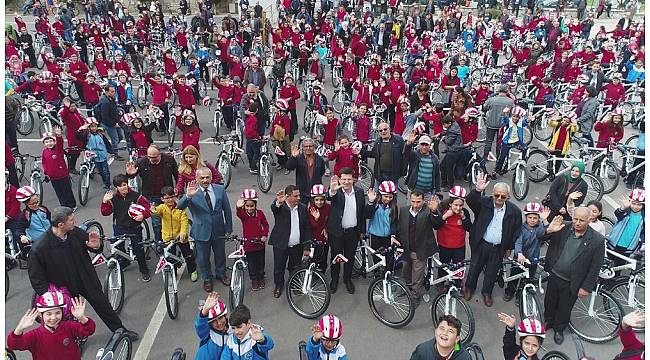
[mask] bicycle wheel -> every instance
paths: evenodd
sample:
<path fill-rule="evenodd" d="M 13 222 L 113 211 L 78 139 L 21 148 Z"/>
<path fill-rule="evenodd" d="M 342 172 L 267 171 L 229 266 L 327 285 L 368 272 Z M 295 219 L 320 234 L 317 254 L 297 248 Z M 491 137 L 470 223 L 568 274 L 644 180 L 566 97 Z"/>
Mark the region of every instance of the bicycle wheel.
<path fill-rule="evenodd" d="M 528 172 L 525 165 L 520 162 L 515 166 L 514 173 L 512 179 L 512 184 L 513 194 L 516 199 L 522 202 L 526 197 L 529 190 L 530 181 L 529 180 Z"/>
<path fill-rule="evenodd" d="M 222 151 L 217 162 L 217 167 L 218 171 L 222 174 L 222 178 L 223 184 L 225 189 L 227 189 L 230 183 L 232 174 L 231 169 L 231 164 L 228 155 L 225 151 Z"/>
<path fill-rule="evenodd" d="M 185 360 L 186 358 L 186 354 L 182 348 L 176 348 L 173 353 L 171 357 L 171 360 Z"/>
<path fill-rule="evenodd" d="M 523 141 L 526 145 L 530 145 L 531 144 L 534 137 L 531 128 L 529 126 L 523 128 L 523 137 L 524 137 Z"/>
<path fill-rule="evenodd" d="M 34 116 L 32 112 L 27 108 L 21 108 L 16 116 L 18 122 L 16 130 L 20 135 L 26 136 L 32 133 L 34 126 Z"/>
<path fill-rule="evenodd" d="M 215 129 L 215 136 L 218 137 L 219 136 L 221 132 L 221 128 L 223 125 L 223 115 L 221 111 L 215 110 L 213 117 L 213 122 Z"/>
<path fill-rule="evenodd" d="M 472 359 L 475 360 L 484 360 L 485 358 L 483 354 L 482 350 L 478 344 L 474 343 L 471 343 L 466 346 L 467 351 L 469 352 Z"/>
<path fill-rule="evenodd" d="M 532 182 L 537 183 L 544 181 L 548 178 L 548 168 L 550 163 L 548 162 L 549 156 L 546 151 L 538 149 L 533 150 L 529 151 L 528 156 L 526 160 L 526 165 L 529 178 Z"/>
<path fill-rule="evenodd" d="M 415 312 L 415 306 L 412 294 L 405 282 L 395 277 L 389 276 L 388 283 L 386 287 L 387 293 L 384 292 L 383 277 L 376 279 L 370 284 L 368 292 L 368 300 L 371 312 L 383 324 L 393 328 L 401 328 L 411 322 Z"/>
<path fill-rule="evenodd" d="M 618 185 L 620 179 L 620 175 L 618 167 L 612 160 L 606 159 L 605 161 L 601 160 L 594 163 L 592 167 L 592 173 L 596 175 L 601 181 L 603 185 L 603 193 L 608 194 L 614 191 Z"/>
<path fill-rule="evenodd" d="M 582 177 L 588 185 L 588 189 L 583 202 L 586 203 L 593 200 L 600 201 L 602 198 L 604 193 L 603 188 L 603 184 L 601 180 L 596 176 L 590 173 L 583 173 Z"/>
<path fill-rule="evenodd" d="M 79 201 L 82 206 L 86 205 L 88 201 L 89 183 L 90 178 L 87 166 L 82 166 L 79 171 L 78 193 Z"/>
<path fill-rule="evenodd" d="M 314 269 L 310 271 L 307 267 L 296 269 L 290 276 L 286 288 L 286 294 L 287 300 L 292 310 L 301 317 L 308 319 L 313 319 L 322 315 L 328 307 L 331 299 L 331 294 L 326 280 L 324 276 L 321 272 Z M 309 279 L 309 283 L 306 287 L 306 292 L 303 291 L 303 287 Z"/>
<path fill-rule="evenodd" d="M 271 188 L 273 181 L 273 171 L 271 167 L 271 162 L 270 155 L 267 154 L 262 156 L 260 159 L 258 168 L 257 181 L 261 191 L 266 194 Z"/>
<path fill-rule="evenodd" d="M 534 137 L 538 139 L 539 141 L 544 143 L 548 141 L 552 136 L 553 132 L 553 128 L 548 125 L 548 120 L 544 118 L 540 118 L 534 122 L 533 129 L 533 133 Z"/>
<path fill-rule="evenodd" d="M 305 107 L 305 109 L 303 115 L 303 130 L 307 133 L 309 133 L 311 129 L 312 117 L 310 114 L 310 110 L 309 107 Z"/>
<path fill-rule="evenodd" d="M 523 289 L 521 293 L 518 307 L 520 316 L 521 319 L 530 318 L 538 319 L 539 320 L 543 320 L 542 315 L 540 304 L 535 293 L 528 289 Z"/>
<path fill-rule="evenodd" d="M 14 352 L 8 349 L 5 349 L 5 359 L 8 360 L 17 360 L 17 358 Z"/>
<path fill-rule="evenodd" d="M 608 287 L 608 291 L 621 306 L 625 314 L 629 313 L 635 310 L 640 310 L 645 312 L 645 285 L 643 280 L 638 279 L 635 284 L 634 293 L 630 300 L 630 291 L 629 280 L 626 276 L 615 281 L 614 284 Z M 643 332 L 645 328 L 635 328 L 635 331 L 639 332 Z"/>
<path fill-rule="evenodd" d="M 645 188 L 644 175 L 644 171 L 639 171 L 636 176 L 635 179 L 634 184 L 634 188 Z"/>
<path fill-rule="evenodd" d="M 597 292 L 591 294 L 584 298 L 578 298 L 571 312 L 571 319 L 569 323 L 570 329 L 583 340 L 591 343 L 598 344 L 609 342 L 618 336 L 618 329 L 621 323 L 623 315 L 623 310 L 620 305 L 609 292 L 601 289 Z M 596 297 L 593 300 L 593 313 L 590 314 L 589 308 L 592 297 Z"/>
<path fill-rule="evenodd" d="M 336 113 L 340 114 L 342 111 L 345 104 L 350 101 L 349 96 L 344 90 L 345 89 L 340 89 L 339 91 L 335 92 L 331 99 L 331 103 L 333 108 Z"/>
<path fill-rule="evenodd" d="M 639 135 L 633 135 L 625 141 L 625 145 L 628 146 L 637 147 Z"/>
<path fill-rule="evenodd" d="M 42 204 L 43 198 L 43 180 L 39 172 L 33 172 L 31 176 L 30 181 L 30 185 L 35 191 L 35 192 L 39 197 L 39 204 Z"/>
<path fill-rule="evenodd" d="M 232 310 L 237 306 L 243 304 L 244 293 L 245 289 L 244 280 L 244 274 L 243 267 L 240 263 L 236 263 L 234 273 L 232 277 L 231 282 L 229 294 L 230 306 Z"/>
<path fill-rule="evenodd" d="M 99 222 L 95 221 L 88 221 L 84 223 L 83 228 L 85 232 L 89 234 L 92 233 L 98 234 L 101 238 L 104 234 L 103 227 Z"/>
<path fill-rule="evenodd" d="M 361 277 L 366 278 L 366 271 L 365 273 L 367 259 L 365 249 L 363 246 L 358 246 L 355 252 L 355 256 L 353 266 L 353 270 L 352 277 L 355 278 Z"/>
<path fill-rule="evenodd" d="M 198 93 L 201 98 L 204 98 L 207 94 L 207 86 L 206 82 L 202 79 L 199 79 L 198 82 Z"/>
<path fill-rule="evenodd" d="M 374 186 L 374 176 L 372 171 L 365 163 L 359 163 L 359 178 L 356 185 L 362 189 L 366 192 Z"/>
<path fill-rule="evenodd" d="M 545 354 L 542 358 L 542 360 L 571 360 L 571 358 L 567 355 L 562 352 L 554 350 Z"/>
<path fill-rule="evenodd" d="M 104 293 L 107 297 L 112 308 L 116 313 L 120 312 L 123 305 L 125 289 L 124 279 L 122 269 L 114 263 L 109 263 L 105 281 L 104 284 Z"/>
<path fill-rule="evenodd" d="M 434 327 L 437 327 L 439 318 L 444 315 L 451 315 L 459 319 L 462 324 L 467 324 L 467 326 L 463 326 L 461 330 L 461 343 L 468 344 L 473 338 L 475 331 L 475 322 L 472 310 L 461 296 L 454 292 L 450 296 L 448 309 L 446 309 L 446 302 L 447 292 L 438 295 L 434 301 L 431 308 L 431 315 Z"/>
<path fill-rule="evenodd" d="M 163 273 L 164 284 L 165 290 L 165 297 L 167 312 L 168 316 L 173 320 L 177 318 L 178 312 L 178 296 L 173 279 L 172 270 L 168 267 L 166 267 Z"/>
<path fill-rule="evenodd" d="M 110 359 L 115 360 L 131 360 L 132 344 L 130 339 L 127 335 L 122 335 L 119 340 L 115 345 L 112 351 L 113 355 Z"/>

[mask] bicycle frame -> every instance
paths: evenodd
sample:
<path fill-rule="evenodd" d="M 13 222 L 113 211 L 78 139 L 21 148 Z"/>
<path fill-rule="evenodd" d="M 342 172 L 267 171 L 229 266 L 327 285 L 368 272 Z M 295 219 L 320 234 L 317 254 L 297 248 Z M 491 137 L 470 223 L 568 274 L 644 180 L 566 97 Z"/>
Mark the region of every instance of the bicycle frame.
<path fill-rule="evenodd" d="M 14 243 L 13 239 L 13 235 L 10 229 L 5 230 L 5 241 L 9 243 L 9 248 L 10 252 L 8 253 L 5 252 L 5 258 L 9 260 L 16 260 L 20 254 L 20 250 L 18 249 L 17 248 L 17 244 Z"/>
<path fill-rule="evenodd" d="M 447 282 L 450 282 L 454 280 L 463 280 L 465 274 L 466 266 L 462 266 L 461 268 L 455 270 L 451 270 L 448 266 L 444 266 L 444 265 L 436 256 L 431 256 L 432 262 L 430 265 L 430 273 L 429 284 L 432 286 Z M 436 275 L 431 267 L 436 268 L 442 267 L 445 272 L 448 274 L 435 280 Z M 457 290 L 459 289 L 453 287 Z"/>
<path fill-rule="evenodd" d="M 362 238 L 360 246 L 365 249 L 365 262 L 364 266 L 365 266 L 364 270 L 366 274 L 371 272 L 382 267 L 386 266 L 386 256 L 378 253 L 368 245 L 368 242 L 366 238 Z M 369 263 L 373 255 L 381 259 L 370 267 Z"/>

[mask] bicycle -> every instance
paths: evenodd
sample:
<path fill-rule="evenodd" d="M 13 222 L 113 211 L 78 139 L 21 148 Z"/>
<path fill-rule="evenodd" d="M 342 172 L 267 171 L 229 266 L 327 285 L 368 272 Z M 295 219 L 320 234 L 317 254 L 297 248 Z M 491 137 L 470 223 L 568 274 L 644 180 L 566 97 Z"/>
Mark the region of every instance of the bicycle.
<path fill-rule="evenodd" d="M 41 156 L 35 156 L 27 155 L 33 160 L 32 165 L 32 169 L 30 173 L 30 186 L 35 190 L 35 194 L 39 196 L 39 205 L 41 205 L 43 201 L 43 185 L 44 179 L 42 167 L 42 161 Z"/>
<path fill-rule="evenodd" d="M 236 166 L 239 157 L 241 157 L 243 150 L 237 146 L 238 142 L 237 136 L 233 133 L 228 135 L 223 135 L 213 138 L 213 143 L 221 145 L 221 150 L 218 157 L 217 164 L 217 169 L 222 175 L 224 188 L 227 189 L 231 181 L 232 173 L 232 166 Z"/>
<path fill-rule="evenodd" d="M 637 269 L 637 261 L 627 256 L 618 253 L 606 248 L 606 256 L 621 259 L 625 263 L 618 266 L 612 266 L 611 271 L 615 273 L 625 270 L 632 270 L 628 275 L 619 275 L 612 278 L 605 287 L 620 304 L 625 314 L 637 310 L 645 311 L 645 267 L 642 266 Z M 634 329 L 638 332 L 644 332 L 644 328 Z"/>
<path fill-rule="evenodd" d="M 96 157 L 96 153 L 91 151 L 85 150 L 83 152 L 83 161 L 80 166 L 79 171 L 78 193 L 79 201 L 82 206 L 86 206 L 88 199 L 90 180 L 94 173 L 96 165 L 93 159 Z M 109 158 L 109 166 L 112 162 L 112 158 Z"/>
<path fill-rule="evenodd" d="M 264 243 L 258 238 L 252 238 L 248 239 L 239 237 L 235 235 L 234 236 L 226 237 L 226 240 L 239 242 L 239 246 L 237 250 L 229 254 L 227 258 L 236 259 L 232 267 L 231 280 L 229 292 L 229 302 L 231 309 L 243 304 L 245 291 L 244 269 L 248 267 L 245 250 L 244 249 L 244 244 L 247 240 L 252 243 Z"/>
<path fill-rule="evenodd" d="M 140 177 L 136 176 L 134 177 L 129 179 L 127 183 L 130 189 L 131 189 L 136 192 L 140 192 L 140 186 L 141 182 Z M 139 158 L 138 153 L 138 152 L 142 150 L 146 150 L 147 149 L 143 147 L 139 147 L 137 148 L 132 148 L 129 154 L 129 162 L 130 162 L 135 164 Z"/>
<path fill-rule="evenodd" d="M 315 249 L 313 239 L 306 244 L 310 245 L 310 254 L 304 258 L 301 266 L 296 269 L 290 274 L 286 287 L 286 294 L 287 300 L 292 310 L 301 317 L 308 319 L 313 319 L 322 315 L 328 307 L 331 299 L 331 293 L 324 273 L 318 268 L 318 264 L 314 260 L 314 255 Z"/>
<path fill-rule="evenodd" d="M 538 287 L 541 293 L 544 293 L 541 284 L 541 275 L 539 278 L 540 284 L 537 288 L 531 281 L 530 272 L 530 268 L 537 265 L 531 265 L 531 263 L 527 263 L 523 265 L 509 257 L 502 262 L 502 266 L 499 271 L 500 273 L 497 278 L 497 282 L 500 287 L 504 287 L 508 282 L 517 281 L 517 303 L 519 310 L 520 319 L 531 318 L 542 320 L 542 313 L 540 303 L 536 296 Z M 515 275 L 508 276 L 506 266 L 519 268 L 521 272 Z"/>
<path fill-rule="evenodd" d="M 17 358 L 15 354 L 12 350 L 5 348 L 5 360 L 17 360 Z M 305 359 L 307 359 L 306 357 Z"/>
<path fill-rule="evenodd" d="M 162 271 L 163 281 L 165 292 L 165 302 L 168 316 L 173 320 L 177 318 L 178 314 L 178 281 L 176 269 L 185 264 L 185 260 L 181 253 L 180 249 L 175 242 L 170 242 L 170 244 L 164 246 L 160 252 L 160 259 L 155 270 L 155 275 Z M 190 239 L 190 243 L 194 242 Z"/>
<path fill-rule="evenodd" d="M 271 188 L 273 181 L 273 171 L 272 166 L 274 166 L 273 155 L 271 150 L 272 148 L 270 135 L 264 135 L 261 141 L 260 156 L 258 168 L 257 181 L 261 191 L 264 193 L 268 193 Z"/>
<path fill-rule="evenodd" d="M 486 161 L 478 152 L 479 147 L 472 144 L 466 148 L 471 152 L 471 156 L 469 161 L 465 168 L 464 175 L 465 173 L 464 179 L 471 184 L 469 185 L 475 187 L 478 181 L 479 176 L 481 173 L 488 174 L 486 165 Z M 403 193 L 406 194 L 406 192 Z"/>
<path fill-rule="evenodd" d="M 138 106 L 142 109 L 147 108 L 151 103 L 151 95 L 152 93 L 151 86 L 148 82 L 143 80 L 139 84 L 136 95 L 136 102 Z"/>
<path fill-rule="evenodd" d="M 131 360 L 132 344 L 131 339 L 127 335 L 124 329 L 120 328 L 114 332 L 109 341 L 106 345 L 98 350 L 96 357 L 97 360 Z"/>
<path fill-rule="evenodd" d="M 603 193 L 608 194 L 614 191 L 618 185 L 620 176 L 618 168 L 613 159 L 614 152 L 618 149 L 618 144 L 614 142 L 610 141 L 607 148 L 589 147 L 588 141 L 581 138 L 575 138 L 576 143 L 581 145 L 579 152 L 579 156 L 584 164 L 587 165 L 592 164 L 592 173 L 598 177 L 603 182 Z"/>
<path fill-rule="evenodd" d="M 16 131 L 21 135 L 26 136 L 32 133 L 35 121 L 33 113 L 39 111 L 41 106 L 40 101 L 33 96 L 28 95 L 25 99 L 20 109 L 16 115 L 17 123 Z"/>
<path fill-rule="evenodd" d="M 528 173 L 526 166 L 526 160 L 527 148 L 510 148 L 509 153 L 506 158 L 504 172 L 508 172 L 514 169 L 514 174 L 512 178 L 512 183 L 513 195 L 517 200 L 522 201 L 525 199 L 528 193 L 530 184 Z M 517 160 L 511 163 L 511 158 L 513 155 L 517 155 Z"/>
<path fill-rule="evenodd" d="M 343 110 L 347 105 L 351 103 L 351 98 L 349 93 L 344 89 L 346 88 L 342 86 L 335 90 L 334 94 L 332 96 L 331 100 L 331 104 L 335 112 L 341 114 Z"/>
<path fill-rule="evenodd" d="M 176 348 L 172 354 L 171 359 L 172 360 L 185 360 L 186 358 L 186 354 L 182 348 Z"/>
<path fill-rule="evenodd" d="M 624 145 L 619 144 L 618 147 L 624 154 L 623 158 L 623 164 L 620 175 L 627 181 L 631 173 L 636 172 L 633 184 L 634 188 L 644 188 L 645 155 L 639 155 L 637 145 L 632 146 L 628 144 Z M 642 160 L 638 164 L 634 165 L 636 159 Z M 631 144 L 635 141 L 631 138 L 627 140 Z M 636 139 L 638 139 L 637 135 Z"/>
<path fill-rule="evenodd" d="M 215 107 L 213 115 L 213 126 L 215 129 L 215 137 L 219 137 L 221 128 L 224 124 L 225 123 L 223 115 L 222 110 L 223 103 L 221 101 L 217 101 L 214 103 Z"/>
<path fill-rule="evenodd" d="M 474 343 L 470 343 L 466 345 L 467 352 L 468 351 L 469 352 L 472 359 L 475 360 L 484 360 L 485 358 L 481 348 L 478 344 Z"/>

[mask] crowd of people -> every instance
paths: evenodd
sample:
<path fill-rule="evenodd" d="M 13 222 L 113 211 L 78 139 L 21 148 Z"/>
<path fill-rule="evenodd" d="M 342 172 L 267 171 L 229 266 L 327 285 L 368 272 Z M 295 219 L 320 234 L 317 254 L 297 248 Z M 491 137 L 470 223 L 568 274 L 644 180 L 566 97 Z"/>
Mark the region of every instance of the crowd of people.
<path fill-rule="evenodd" d="M 275 343 L 266 330 L 251 321 L 251 310 L 242 305 L 230 310 L 214 290 L 214 279 L 229 287 L 224 240 L 233 233 L 233 212 L 241 222 L 252 292 L 266 288 L 266 249 L 273 248 L 273 297 L 282 297 L 286 276 L 299 266 L 313 242 L 317 266 L 329 275 L 329 290 L 337 293 L 341 274 L 346 291 L 354 295 L 353 262 L 332 261 L 338 258 L 354 259 L 361 235 L 369 233 L 373 249 L 395 245 L 404 249 L 402 275 L 418 305 L 428 297 L 424 284 L 427 259 L 437 253 L 442 263 L 459 263 L 470 253 L 471 264 L 462 288 L 465 300 L 472 300 L 482 273 L 481 297 L 486 308 L 494 306 L 493 289 L 504 258 L 511 256 L 519 262 L 536 264 L 546 242 L 545 266 L 550 275 L 544 295 L 544 319 L 517 319 L 502 313 L 497 318 L 505 324 L 504 359 L 535 359 L 547 331 L 553 328 L 555 344 L 562 344 L 574 302 L 593 291 L 607 247 L 628 255 L 644 247 L 644 191 L 639 171 L 626 175 L 628 194 L 615 213 L 617 220 L 609 234 L 602 223 L 603 205 L 596 200 L 587 201 L 586 164 L 576 160 L 565 174 L 556 177 L 542 203 L 528 202 L 521 206 L 510 200 L 512 189 L 502 178 L 510 148 L 526 149 L 524 130 L 545 113 L 553 130 L 547 148 L 550 154 L 567 155 L 576 133 L 598 148 L 622 140 L 636 119 L 625 105 L 635 100 L 644 107 L 644 95 L 627 89 L 644 88 L 645 21 L 637 22 L 633 5 L 615 28 L 595 27 L 594 13 L 579 9 L 577 16 L 562 7 L 545 11 L 537 1 L 478 4 L 478 10 L 448 1 L 414 3 L 389 0 L 370 2 L 286 0 L 277 4 L 277 18 L 268 19 L 261 5 L 240 1 L 241 18 L 226 16 L 219 25 L 212 2 L 197 0 L 196 7 L 183 0 L 171 18 L 157 1 L 139 7 L 135 17 L 118 1 L 83 2 L 82 9 L 29 0 L 21 10 L 35 17 L 35 29 L 29 29 L 20 14 L 6 30 L 6 97 L 5 224 L 29 265 L 29 279 L 38 298 L 6 342 L 11 350 L 31 350 L 34 358 L 81 358 L 76 345 L 60 349 L 63 340 L 92 335 L 96 324 L 83 313 L 87 301 L 111 331 L 125 331 L 134 342 L 140 335 L 126 329 L 104 295 L 87 251 L 102 251 L 101 239 L 76 227 L 71 176 L 77 175 L 81 151 L 90 150 L 105 193 L 98 206 L 102 216 L 112 216 L 113 235 L 129 235 L 143 283 L 152 280 L 141 243 L 143 221 L 150 219 L 157 244 L 176 243 L 186 261 L 192 283 L 200 279 L 208 297 L 195 319 L 199 359 L 267 358 Z M 294 184 L 281 184 L 269 209 L 260 208 L 258 190 L 247 188 L 237 195 L 227 191 L 220 173 L 200 146 L 200 134 L 209 131 L 197 114 L 216 101 L 228 131 L 241 124 L 250 174 L 256 176 L 264 135 L 271 137 L 279 171 L 295 172 Z M 27 94 L 46 102 L 61 123 L 42 135 L 42 169 L 60 203 L 50 211 L 32 186 L 21 186 L 17 171 L 19 112 Z M 460 341 L 461 322 L 452 316 L 440 317 L 434 339 L 416 347 L 411 359 L 470 359 Z M 342 344 L 343 320 L 327 314 L 312 328 L 306 351 L 310 359 L 348 358 Z M 479 121 L 485 129 L 483 158 L 496 163 L 491 173 L 481 173 L 470 191 L 463 185 L 466 167 L 479 136 Z M 629 359 L 638 359 L 639 344 L 630 328 L 642 324 L 643 314 L 632 313 L 625 317 L 620 332 Z M 171 125 L 181 132 L 180 161 L 153 140 Z M 348 119 L 325 94 L 327 73 L 342 88 Z M 298 106 L 314 113 L 319 131 L 300 136 Z M 373 161 L 374 188 L 359 188 L 360 163 Z M 136 85 L 152 91 L 146 115 L 136 112 Z M 112 161 L 122 162 L 123 141 L 136 158 L 117 170 Z M 644 121 L 639 122 L 636 152 L 645 155 Z M 509 283 L 503 301 L 510 301 L 519 289 Z M 407 196 L 398 203 L 400 181 L 406 186 Z M 40 314 L 42 327 L 25 333 Z M 141 182 L 138 192 L 128 187 L 131 178 Z M 66 94 L 58 88 L 70 80 L 73 84 Z M 497 77 L 489 77 L 488 68 L 501 69 Z"/>

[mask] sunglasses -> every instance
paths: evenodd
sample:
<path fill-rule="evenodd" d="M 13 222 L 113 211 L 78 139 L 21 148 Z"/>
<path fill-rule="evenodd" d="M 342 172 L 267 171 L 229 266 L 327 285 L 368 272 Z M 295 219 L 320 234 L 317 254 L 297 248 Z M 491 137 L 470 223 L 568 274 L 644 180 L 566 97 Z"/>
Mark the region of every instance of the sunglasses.
<path fill-rule="evenodd" d="M 379 129 L 379 132 L 386 132 L 389 130 L 387 129 Z"/>
<path fill-rule="evenodd" d="M 495 194 L 492 196 L 496 199 L 501 199 L 505 200 L 508 199 L 508 195 L 496 194 Z"/>

